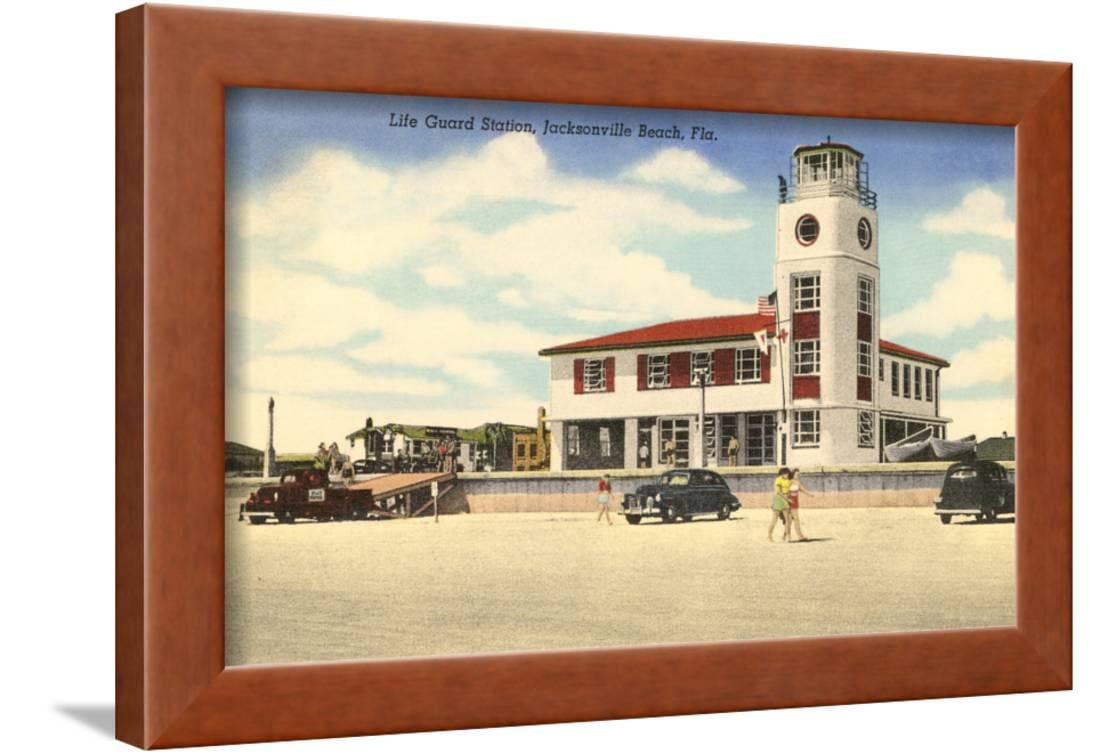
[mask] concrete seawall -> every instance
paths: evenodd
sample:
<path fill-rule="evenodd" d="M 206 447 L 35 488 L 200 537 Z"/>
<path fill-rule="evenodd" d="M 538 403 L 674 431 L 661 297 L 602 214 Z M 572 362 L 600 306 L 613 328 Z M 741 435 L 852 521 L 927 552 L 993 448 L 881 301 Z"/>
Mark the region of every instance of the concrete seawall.
<path fill-rule="evenodd" d="M 885 464 L 860 466 L 802 468 L 801 473 L 804 486 L 812 495 L 803 497 L 802 505 L 810 508 L 877 507 L 930 507 L 941 486 L 948 462 Z M 601 472 L 508 472 L 459 474 L 458 487 L 447 496 L 446 507 L 449 511 L 487 512 L 573 512 L 594 510 L 597 481 Z M 711 470 L 719 472 L 745 508 L 765 508 L 770 506 L 776 467 L 719 467 Z M 633 492 L 640 486 L 655 481 L 663 469 L 610 472 L 616 507 L 624 493 Z M 1011 480 L 1015 479 L 1015 463 L 1005 462 Z"/>

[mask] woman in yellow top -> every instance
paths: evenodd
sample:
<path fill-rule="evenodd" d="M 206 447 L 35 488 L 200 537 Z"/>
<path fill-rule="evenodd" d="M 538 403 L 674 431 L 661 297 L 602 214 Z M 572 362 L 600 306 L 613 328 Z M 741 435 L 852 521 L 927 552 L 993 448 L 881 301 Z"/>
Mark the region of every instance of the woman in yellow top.
<path fill-rule="evenodd" d="M 774 481 L 774 491 L 772 505 L 772 517 L 768 532 L 768 541 L 773 541 L 773 532 L 776 524 L 781 518 L 784 522 L 784 539 L 789 538 L 789 518 L 786 514 L 790 508 L 789 494 L 790 488 L 790 472 L 788 468 L 782 467 Z"/>

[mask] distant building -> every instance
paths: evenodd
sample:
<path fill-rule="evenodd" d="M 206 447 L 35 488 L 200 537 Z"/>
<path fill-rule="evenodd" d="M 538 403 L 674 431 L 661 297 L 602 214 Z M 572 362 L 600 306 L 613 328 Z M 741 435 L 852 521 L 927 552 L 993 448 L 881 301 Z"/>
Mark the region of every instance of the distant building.
<path fill-rule="evenodd" d="M 979 460 L 1004 461 L 1015 461 L 1015 438 L 1005 435 L 998 437 L 990 437 L 977 444 L 976 455 Z"/>
<path fill-rule="evenodd" d="M 859 151 L 847 145 L 827 142 L 797 148 L 792 155 L 789 182 L 782 181 L 777 216 L 777 243 L 773 270 L 775 293 L 760 299 L 758 313 L 671 321 L 551 347 L 539 352 L 550 359 L 550 402 L 551 468 L 555 470 L 675 466 L 770 465 L 810 466 L 881 461 L 884 447 L 930 426 L 936 437 L 944 438 L 947 419 L 939 414 L 940 374 L 947 360 L 879 338 L 880 319 L 877 195 L 869 188 L 867 165 Z"/>
<path fill-rule="evenodd" d="M 537 417 L 537 424 L 534 432 L 517 433 L 513 435 L 512 466 L 513 471 L 527 471 L 544 470 L 550 468 L 550 436 L 546 421 L 546 408 L 539 407 Z"/>
<path fill-rule="evenodd" d="M 261 471 L 263 467 L 263 451 L 236 442 L 226 441 L 225 445 L 224 468 L 225 472 L 254 472 Z"/>
<path fill-rule="evenodd" d="M 456 461 L 460 471 L 480 470 L 489 467 L 495 469 L 511 469 L 513 438 L 514 433 L 534 431 L 531 427 L 500 423 L 485 423 L 469 429 L 450 427 L 390 423 L 385 425 L 365 426 L 345 436 L 354 449 L 357 445 L 363 449 L 350 452 L 352 459 L 363 458 L 369 461 L 383 461 L 392 462 L 399 457 L 407 459 L 411 462 L 422 461 L 430 456 L 441 440 L 453 443 L 457 450 Z"/>

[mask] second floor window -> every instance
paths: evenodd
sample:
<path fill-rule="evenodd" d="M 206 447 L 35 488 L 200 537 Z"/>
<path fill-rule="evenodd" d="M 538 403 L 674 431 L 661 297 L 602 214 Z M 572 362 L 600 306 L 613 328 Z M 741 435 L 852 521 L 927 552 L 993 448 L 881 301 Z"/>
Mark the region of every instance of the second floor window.
<path fill-rule="evenodd" d="M 648 358 L 647 368 L 648 372 L 647 377 L 647 384 L 648 388 L 653 389 L 665 388 L 669 387 L 669 358 L 667 354 L 661 355 L 650 355 Z"/>
<path fill-rule="evenodd" d="M 903 368 L 903 397 L 907 398 L 911 397 L 911 365 L 906 364 Z"/>
<path fill-rule="evenodd" d="M 818 375 L 820 371 L 820 342 L 817 338 L 810 340 L 798 340 L 793 342 L 793 374 L 802 376 L 809 375 Z"/>
<path fill-rule="evenodd" d="M 700 380 L 704 385 L 709 385 L 713 384 L 713 352 L 693 352 L 691 355 L 691 385 L 700 385 Z"/>
<path fill-rule="evenodd" d="M 926 384 L 925 399 L 930 402 L 933 401 L 934 384 L 935 376 L 932 369 L 926 369 L 925 374 Z"/>
<path fill-rule="evenodd" d="M 584 392 L 601 392 L 606 391 L 606 380 L 605 361 L 602 359 L 586 359 L 584 362 Z"/>
<path fill-rule="evenodd" d="M 900 396 L 900 388 L 899 365 L 897 361 L 891 361 L 891 392 L 893 396 Z"/>
<path fill-rule="evenodd" d="M 915 367 L 914 386 L 914 397 L 917 401 L 922 399 L 922 371 L 921 367 Z"/>
<path fill-rule="evenodd" d="M 884 358 L 879 358 L 878 363 L 878 377 L 880 382 L 885 381 Z"/>
<path fill-rule="evenodd" d="M 741 348 L 736 350 L 736 363 L 735 382 L 740 383 L 760 382 L 761 378 L 761 353 L 759 349 L 755 348 Z"/>
<path fill-rule="evenodd" d="M 815 311 L 820 309 L 820 274 L 814 272 L 813 274 L 795 275 L 792 280 L 792 300 L 795 312 L 808 311 Z"/>

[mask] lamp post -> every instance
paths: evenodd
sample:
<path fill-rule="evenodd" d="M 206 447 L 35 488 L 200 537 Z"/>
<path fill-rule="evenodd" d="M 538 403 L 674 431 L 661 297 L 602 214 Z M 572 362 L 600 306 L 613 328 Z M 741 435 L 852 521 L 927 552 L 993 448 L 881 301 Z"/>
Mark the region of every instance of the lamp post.
<path fill-rule="evenodd" d="M 704 468 L 707 464 L 707 454 L 705 428 L 705 411 L 706 407 L 705 398 L 705 390 L 708 377 L 710 370 L 704 367 L 699 367 L 694 370 L 694 374 L 701 389 L 701 408 L 699 418 L 699 441 L 701 464 Z"/>

